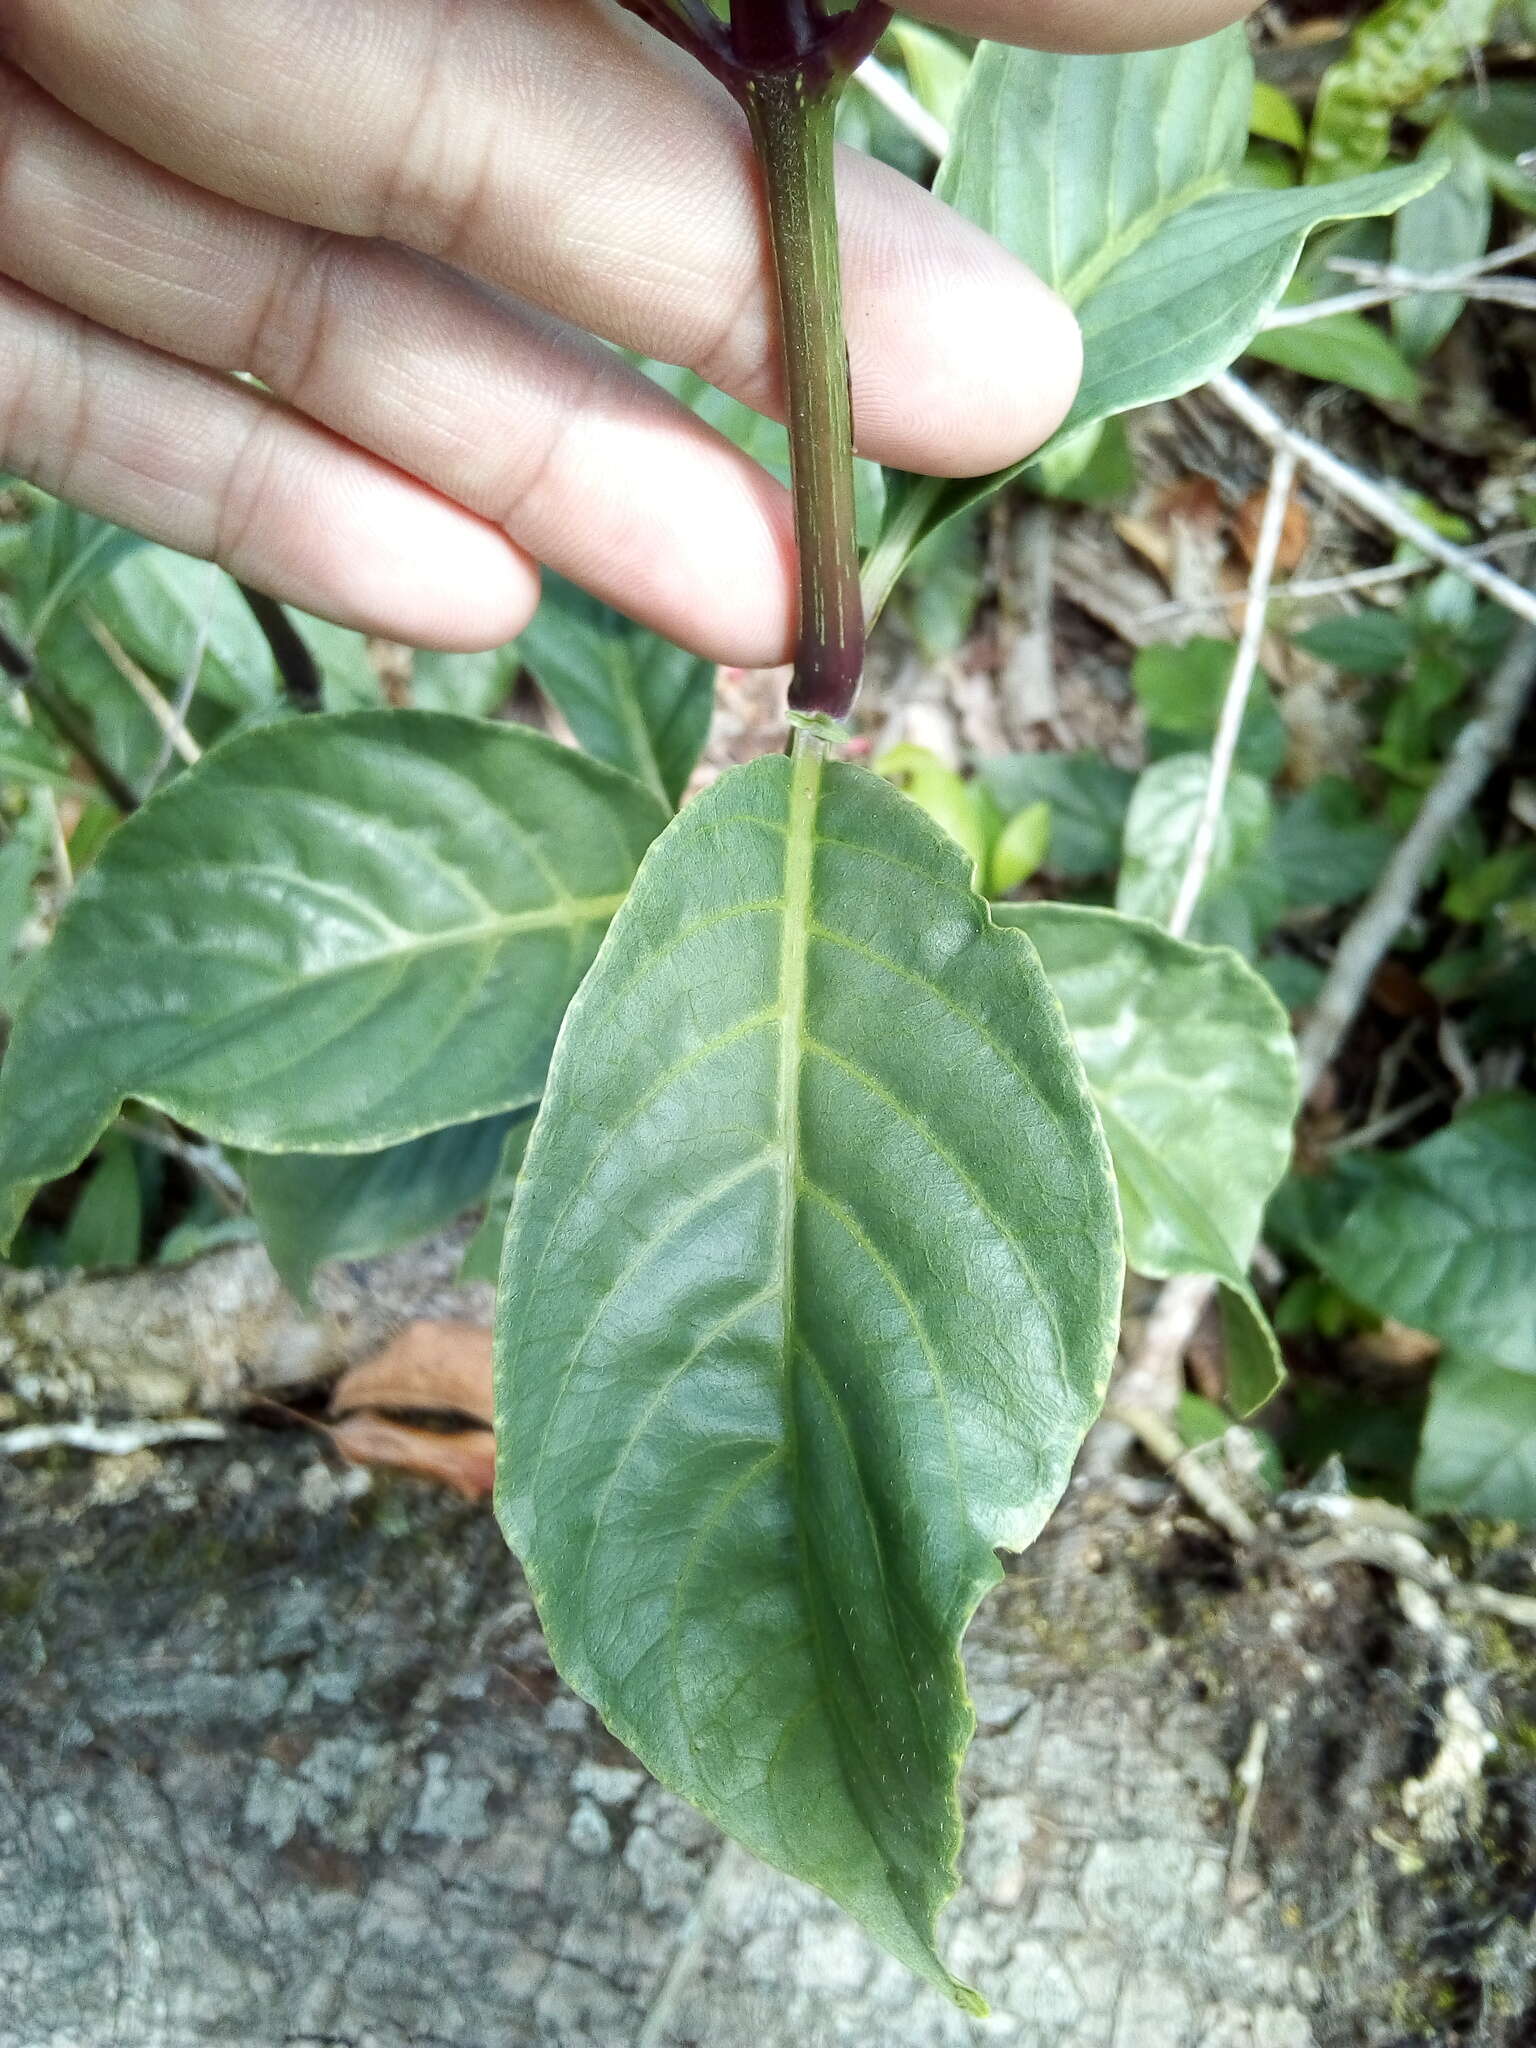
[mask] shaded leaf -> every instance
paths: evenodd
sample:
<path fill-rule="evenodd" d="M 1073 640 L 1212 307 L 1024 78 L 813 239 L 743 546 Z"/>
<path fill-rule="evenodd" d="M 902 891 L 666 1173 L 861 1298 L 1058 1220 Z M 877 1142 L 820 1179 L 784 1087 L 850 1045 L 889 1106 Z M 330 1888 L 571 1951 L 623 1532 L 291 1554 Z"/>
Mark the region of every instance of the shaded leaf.
<path fill-rule="evenodd" d="M 263 1150 L 367 1151 L 535 1100 L 560 1021 L 664 809 L 629 779 L 525 729 L 417 712 L 380 712 L 293 719 L 226 742 L 116 830 L 77 889 L 21 1005 L 0 1080 L 0 1237 L 9 1238 L 33 1188 L 76 1165 L 125 1097 L 137 1096 L 222 1142 Z"/>
<path fill-rule="evenodd" d="M 876 777 L 804 753 L 735 769 L 684 811 L 653 851 L 567 1021 L 513 1208 L 497 1333 L 498 1512 L 528 1572 L 557 1666 L 649 1768 L 766 1860 L 823 1887 L 916 1972 L 978 2010 L 936 1958 L 933 1921 L 955 1889 L 956 1773 L 973 1724 L 958 1652 L 966 1622 L 999 1573 L 994 1551 L 1031 1542 L 1056 1499 L 1104 1390 L 1118 1319 L 1121 1260 L 1109 1159 L 1059 1012 L 1023 935 L 998 929 L 969 888 L 967 859 L 910 803 Z"/>
<path fill-rule="evenodd" d="M 1390 830 L 1368 815 L 1356 785 L 1341 777 L 1324 777 L 1279 809 L 1270 849 L 1289 903 L 1300 908 L 1344 904 L 1366 894 L 1376 883 L 1396 843 Z"/>
<path fill-rule="evenodd" d="M 1132 686 L 1150 728 L 1178 739 L 1210 742 L 1217 730 L 1238 650 L 1234 642 L 1199 636 L 1181 645 L 1157 643 L 1139 650 L 1132 665 Z M 1285 762 L 1288 738 L 1266 675 L 1260 670 L 1252 680 L 1236 756 L 1240 767 L 1265 778 L 1276 775 Z"/>
<path fill-rule="evenodd" d="M 1274 1390 L 1278 1352 L 1247 1278 L 1266 1206 L 1288 1167 L 1300 1094 L 1296 1054 L 1287 1019 L 1263 981 L 1232 952 L 1179 942 L 1155 926 L 1100 909 L 1054 904 L 997 906 L 995 921 L 1023 930 L 1035 944 L 1086 1071 L 1114 1162 L 1130 1265 L 1151 1277 L 1211 1273 L 1225 1284 L 1232 1399 L 1241 1413 L 1258 1405 Z"/>
<path fill-rule="evenodd" d="M 412 664 L 411 701 L 415 708 L 486 717 L 498 711 L 509 697 L 516 681 L 521 659 L 517 645 L 473 653 L 415 652 Z"/>
<path fill-rule="evenodd" d="M 1322 316 L 1303 325 L 1278 328 L 1255 336 L 1246 352 L 1255 357 L 1324 383 L 1340 384 L 1382 402 L 1415 405 L 1421 393 L 1418 374 L 1388 333 L 1361 314 L 1344 312 Z"/>
<path fill-rule="evenodd" d="M 1357 614 L 1322 621 L 1294 635 L 1295 643 L 1319 659 L 1355 675 L 1373 677 L 1395 674 L 1407 663 L 1415 648 L 1415 636 L 1411 621 L 1397 612 L 1363 611 Z"/>
<path fill-rule="evenodd" d="M 1050 805 L 1052 826 L 1049 865 L 1053 872 L 1069 878 L 1081 878 L 1107 872 L 1118 864 L 1124 825 L 1137 778 L 1093 752 L 1043 753 L 996 757 L 980 763 L 977 777 L 1005 815 L 1012 815 L 1040 801 Z"/>
<path fill-rule="evenodd" d="M 239 1162 L 251 1204 L 272 1262 L 296 1298 L 307 1303 L 313 1274 L 329 1260 L 371 1258 L 426 1236 L 481 1200 L 494 1180 L 512 1115 L 505 1114 L 436 1130 L 376 1152 L 331 1154 L 294 1153 L 275 1155 L 247 1152 Z"/>
<path fill-rule="evenodd" d="M 143 1223 L 143 1202 L 132 1144 L 126 1137 L 113 1135 L 102 1141 L 97 1163 L 86 1182 L 72 1212 L 60 1246 L 59 1261 L 64 1266 L 83 1269 L 128 1268 L 139 1260 Z"/>
<path fill-rule="evenodd" d="M 1487 250 L 1492 223 L 1493 200 L 1483 151 L 1467 129 L 1450 117 L 1439 122 L 1424 146 L 1425 153 L 1447 164 L 1447 172 L 1437 185 L 1407 204 L 1393 221 L 1393 263 L 1412 274 L 1434 273 L 1476 261 Z M 1467 300 L 1453 293 L 1415 295 L 1392 302 L 1390 310 L 1394 333 L 1409 359 L 1423 362 L 1439 348 L 1462 313 Z"/>
<path fill-rule="evenodd" d="M 1334 1234 L 1320 1233 L 1311 1247 L 1327 1275 L 1352 1298 L 1376 1312 L 1437 1336 L 1447 1347 L 1515 1371 L 1536 1374 L 1536 1098 L 1514 1094 L 1484 1098 L 1464 1110 L 1448 1127 L 1409 1151 L 1377 1157 L 1371 1184 Z"/>
<path fill-rule="evenodd" d="M 499 1276 L 504 1237 L 520 1172 L 532 1131 L 533 1117 L 525 1113 L 515 1120 L 508 1133 L 488 1200 L 484 1220 L 466 1248 L 458 1276 L 462 1282 L 495 1283 Z"/>
<path fill-rule="evenodd" d="M 1466 1355 L 1444 1358 L 1434 1376 L 1413 1479 L 1414 1504 L 1424 1513 L 1447 1512 L 1536 1524 L 1536 1376 Z"/>
<path fill-rule="evenodd" d="M 517 645 L 517 654 L 562 713 L 579 743 L 594 757 L 623 770 L 670 805 L 677 803 L 702 750 L 713 706 L 714 667 L 647 632 L 561 579 L 546 575 L 542 605 Z"/>

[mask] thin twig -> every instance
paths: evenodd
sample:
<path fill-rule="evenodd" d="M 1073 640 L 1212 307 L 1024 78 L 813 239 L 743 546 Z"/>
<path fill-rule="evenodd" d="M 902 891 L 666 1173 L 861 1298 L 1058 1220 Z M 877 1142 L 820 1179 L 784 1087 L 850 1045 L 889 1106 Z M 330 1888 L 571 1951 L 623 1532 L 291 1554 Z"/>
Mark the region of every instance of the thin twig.
<path fill-rule="evenodd" d="M 1364 312 L 1411 296 L 1449 294 L 1524 307 L 1536 306 L 1536 280 L 1512 280 L 1499 283 L 1484 282 L 1493 274 L 1536 253 L 1535 232 L 1469 263 L 1433 273 L 1419 274 L 1396 267 L 1338 259 L 1330 267 L 1342 273 L 1370 280 L 1361 289 L 1300 305 L 1280 307 L 1267 318 L 1262 331 L 1269 332 L 1296 327 L 1339 314 Z"/>
<path fill-rule="evenodd" d="M 1224 699 L 1205 792 L 1188 862 L 1168 926 L 1172 936 L 1186 937 L 1208 879 L 1247 706 L 1258 665 L 1266 625 L 1270 592 L 1297 470 L 1297 454 L 1282 443 L 1275 452 L 1247 596 L 1243 630 Z"/>
<path fill-rule="evenodd" d="M 210 1420 L 191 1418 L 166 1422 L 134 1422 L 103 1425 L 89 1419 L 76 1422 L 25 1425 L 0 1434 L 0 1456 L 16 1457 L 61 1448 L 108 1455 L 127 1455 L 162 1444 L 183 1441 L 223 1441 L 228 1433 L 224 1425 Z"/>
<path fill-rule="evenodd" d="M 1339 459 L 1319 443 L 1291 427 L 1247 386 L 1229 373 L 1219 373 L 1207 387 L 1252 432 L 1273 450 L 1288 446 L 1302 468 L 1364 514 L 1418 548 L 1425 555 L 1457 573 L 1489 597 L 1528 623 L 1536 624 L 1536 595 L 1439 534 L 1398 500 L 1385 487 Z"/>
<path fill-rule="evenodd" d="M 921 103 L 903 80 L 873 56 L 860 65 L 855 75 L 861 86 L 917 140 L 936 158 L 942 160 L 950 146 L 951 136 L 946 126 Z"/>
<path fill-rule="evenodd" d="M 1475 714 L 1462 729 L 1409 830 L 1343 936 L 1298 1046 L 1303 1092 L 1309 1094 L 1350 1031 L 1376 971 L 1412 914 L 1425 880 L 1451 831 L 1474 801 L 1511 740 L 1536 688 L 1536 628 L 1521 628 L 1485 689 Z"/>
<path fill-rule="evenodd" d="M 1273 586 L 1271 603 L 1307 601 L 1336 596 L 1346 596 L 1403 582 L 1429 573 L 1438 565 L 1424 558 L 1392 562 L 1325 578 L 1295 580 Z M 1198 598 L 1173 599 L 1137 614 L 1137 625 L 1150 625 L 1193 614 L 1226 610 L 1242 600 L 1238 592 L 1225 592 Z M 1536 541 L 1536 527 L 1494 536 L 1479 543 L 1465 545 L 1461 551 L 1467 558 L 1479 560 L 1522 551 Z"/>
<path fill-rule="evenodd" d="M 304 711 L 317 711 L 323 707 L 323 690 L 321 672 L 312 652 L 280 602 L 241 583 L 239 589 L 267 641 L 285 691 L 294 704 Z"/>
<path fill-rule="evenodd" d="M 171 743 L 184 761 L 191 765 L 201 758 L 201 751 L 180 725 L 173 710 L 151 677 L 123 646 L 102 621 L 83 604 L 77 608 L 87 630 L 131 689 L 159 728 L 163 737 Z"/>
<path fill-rule="evenodd" d="M 147 794 L 152 794 L 169 768 L 172 756 L 179 751 L 183 741 L 195 747 L 186 724 L 193 699 L 200 682 L 209 647 L 222 571 L 217 563 L 211 561 L 207 566 L 204 600 L 194 641 L 172 709 L 173 728 L 165 734 L 160 753 L 150 775 Z"/>
<path fill-rule="evenodd" d="M 1235 1772 L 1235 1782 L 1241 1796 L 1236 1817 L 1227 1873 L 1227 1898 L 1230 1905 L 1240 1904 L 1255 1815 L 1263 1785 L 1270 1730 L 1268 1719 L 1260 1716 L 1254 1720 L 1244 1754 Z"/>
<path fill-rule="evenodd" d="M 1259 1541 L 1260 1529 L 1248 1512 L 1234 1499 L 1211 1462 L 1186 1446 L 1165 1418 L 1150 1411 L 1116 1404 L 1109 1411 L 1110 1416 L 1125 1426 L 1166 1470 L 1201 1511 L 1239 1547 L 1250 1547 Z"/>

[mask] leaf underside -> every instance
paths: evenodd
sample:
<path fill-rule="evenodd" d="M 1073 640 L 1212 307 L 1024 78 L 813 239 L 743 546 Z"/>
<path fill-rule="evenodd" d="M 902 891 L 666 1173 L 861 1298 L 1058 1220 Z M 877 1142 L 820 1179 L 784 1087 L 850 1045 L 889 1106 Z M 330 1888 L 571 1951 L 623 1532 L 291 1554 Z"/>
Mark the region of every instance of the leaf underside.
<path fill-rule="evenodd" d="M 138 1097 L 220 1141 L 263 1151 L 365 1152 L 536 1100 L 563 1013 L 666 810 L 628 778 L 524 729 L 439 714 L 394 711 L 321 716 L 264 728 L 219 747 L 122 825 L 83 878 L 20 1008 L 0 1080 L 0 1244 L 9 1238 L 34 1188 L 76 1166 L 126 1097 Z"/>
<path fill-rule="evenodd" d="M 559 1669 L 653 1771 L 761 1857 L 825 1889 L 910 1967 L 975 2009 L 935 1955 L 933 1924 L 952 1893 L 960 1828 L 954 1783 L 973 1725 L 958 1648 L 975 1603 L 999 1575 L 994 1551 L 1031 1542 L 1056 1499 L 1107 1383 L 1123 1267 L 1108 1158 L 1080 1070 L 1031 946 L 991 924 L 957 848 L 887 784 L 808 753 L 735 770 L 689 807 L 656 845 L 568 1017 L 513 1209 L 503 1268 L 497 1350 L 498 1510 L 525 1564 Z"/>

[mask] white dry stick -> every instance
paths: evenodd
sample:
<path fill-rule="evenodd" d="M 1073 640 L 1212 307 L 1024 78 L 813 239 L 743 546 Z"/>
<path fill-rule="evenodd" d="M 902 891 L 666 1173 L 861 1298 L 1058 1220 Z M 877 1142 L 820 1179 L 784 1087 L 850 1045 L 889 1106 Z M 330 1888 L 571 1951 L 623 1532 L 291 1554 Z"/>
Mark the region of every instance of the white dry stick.
<path fill-rule="evenodd" d="M 80 615 L 90 634 L 145 707 L 165 738 L 186 765 L 195 765 L 201 758 L 202 752 L 150 677 L 121 645 L 107 627 L 85 607 L 80 606 Z"/>
<path fill-rule="evenodd" d="M 104 1455 L 125 1455 L 167 1443 L 183 1441 L 223 1441 L 227 1435 L 226 1427 L 212 1420 L 188 1419 L 163 1422 L 129 1422 L 103 1425 L 90 1419 L 67 1423 L 25 1425 L 0 1434 L 0 1456 L 18 1457 L 60 1447 Z"/>
<path fill-rule="evenodd" d="M 951 139 L 948 129 L 915 96 L 905 82 L 872 56 L 860 65 L 855 75 L 866 91 L 934 156 L 941 161 L 948 151 Z"/>
<path fill-rule="evenodd" d="M 1296 580 L 1274 585 L 1271 592 L 1272 603 L 1307 601 L 1335 596 L 1347 596 L 1408 581 L 1426 574 L 1437 565 L 1425 559 L 1413 558 L 1323 578 Z M 1148 626 L 1192 614 L 1227 610 L 1240 600 L 1234 592 L 1223 592 L 1200 598 L 1174 599 L 1142 611 L 1136 618 L 1137 625 Z M 1536 542 L 1536 529 L 1522 529 L 1464 546 L 1463 553 L 1468 559 L 1484 559 L 1522 551 Z"/>
<path fill-rule="evenodd" d="M 1297 468 L 1296 452 L 1283 444 L 1276 449 L 1249 583 L 1243 631 L 1226 692 L 1211 759 L 1211 768 L 1189 858 L 1169 924 L 1170 933 L 1177 938 L 1186 937 L 1209 874 L 1247 705 L 1257 670 L 1267 619 L 1269 598 Z"/>
<path fill-rule="evenodd" d="M 1493 284 L 1481 282 L 1499 271 L 1536 253 L 1536 232 L 1474 261 L 1435 273 L 1417 274 L 1394 266 L 1338 261 L 1331 267 L 1370 280 L 1357 290 L 1304 304 L 1277 308 L 1264 323 L 1264 333 L 1296 327 L 1333 315 L 1367 311 L 1404 298 L 1426 294 L 1451 294 L 1525 307 L 1536 306 L 1536 280 L 1520 279 Z"/>
<path fill-rule="evenodd" d="M 1508 746 L 1536 687 L 1536 628 L 1521 628 L 1484 692 L 1476 712 L 1458 734 L 1446 762 L 1375 887 L 1347 928 L 1300 1040 L 1299 1053 L 1303 1091 L 1309 1094 L 1348 1034 L 1378 968 L 1411 915 L 1426 876 L 1453 828 L 1478 796 L 1486 780 Z"/>
<path fill-rule="evenodd" d="M 1239 379 L 1223 372 L 1210 380 L 1208 388 L 1239 420 L 1272 449 L 1289 448 L 1303 469 L 1361 512 L 1405 540 L 1445 568 L 1453 570 L 1486 595 L 1528 623 L 1536 625 L 1536 594 L 1444 537 L 1395 498 L 1386 488 L 1339 459 L 1321 444 L 1291 427 Z"/>

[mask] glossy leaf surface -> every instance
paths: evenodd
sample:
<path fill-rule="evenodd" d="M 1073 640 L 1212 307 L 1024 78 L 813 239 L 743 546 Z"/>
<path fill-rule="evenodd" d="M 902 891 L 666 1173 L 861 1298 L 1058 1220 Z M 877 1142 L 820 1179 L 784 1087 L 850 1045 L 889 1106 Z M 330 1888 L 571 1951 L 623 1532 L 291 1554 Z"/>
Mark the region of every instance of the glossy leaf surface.
<path fill-rule="evenodd" d="M 1277 1357 L 1274 1341 L 1247 1278 L 1265 1207 L 1288 1167 L 1300 1094 L 1295 1049 L 1286 1016 L 1259 976 L 1231 951 L 1179 942 L 1156 926 L 1106 911 L 1067 904 L 997 906 L 994 917 L 1029 934 L 1062 1007 L 1103 1121 L 1119 1189 L 1129 1264 L 1146 1275 L 1213 1274 L 1239 1299 L 1227 1303 L 1232 1399 L 1241 1410 L 1256 1406 L 1273 1391 Z"/>
<path fill-rule="evenodd" d="M 823 1887 L 910 1967 L 975 2008 L 935 1955 L 934 1918 L 952 1894 L 960 1828 L 955 1779 L 973 1724 L 957 1650 L 970 1614 L 999 1574 L 994 1551 L 1031 1542 L 1056 1499 L 1104 1390 L 1118 1322 L 1121 1252 L 1108 1159 L 1080 1069 L 1032 948 L 970 892 L 967 858 L 905 798 L 868 773 L 805 756 L 736 769 L 686 809 L 653 850 L 566 1022 L 513 1210 L 503 1270 L 497 1353 L 498 1511 L 530 1578 L 558 1667 L 650 1768 L 763 1858 Z"/>
<path fill-rule="evenodd" d="M 627 778 L 525 729 L 424 713 L 375 712 L 290 720 L 225 743 L 120 827 L 84 877 L 22 1002 L 0 1079 L 0 1237 L 9 1237 L 33 1188 L 76 1165 L 125 1097 L 138 1097 L 219 1140 L 263 1150 L 365 1151 L 536 1100 L 562 1015 L 665 810 Z"/>
<path fill-rule="evenodd" d="M 984 44 L 973 67 L 957 131 L 936 189 L 950 204 L 994 235 L 1064 296 L 1078 314 L 1084 337 L 1084 380 L 1058 441 L 1117 414 L 1187 392 L 1236 359 L 1278 302 L 1296 267 L 1306 236 L 1323 222 L 1389 213 L 1435 181 L 1440 165 L 1409 166 L 1322 186 L 1259 190 L 1241 185 L 1253 91 L 1253 66 L 1242 27 L 1179 48 L 1113 56 L 1064 56 Z M 951 483 L 893 477 L 885 528 L 869 573 L 878 600 L 924 535 L 1006 482 L 1009 473 Z"/>
<path fill-rule="evenodd" d="M 446 1224 L 484 1197 L 495 1178 L 512 1117 L 509 1113 L 435 1131 L 373 1153 L 244 1155 L 240 1163 L 249 1198 L 274 1265 L 297 1299 L 307 1301 L 313 1275 L 327 1260 L 369 1258 L 409 1243 Z"/>

